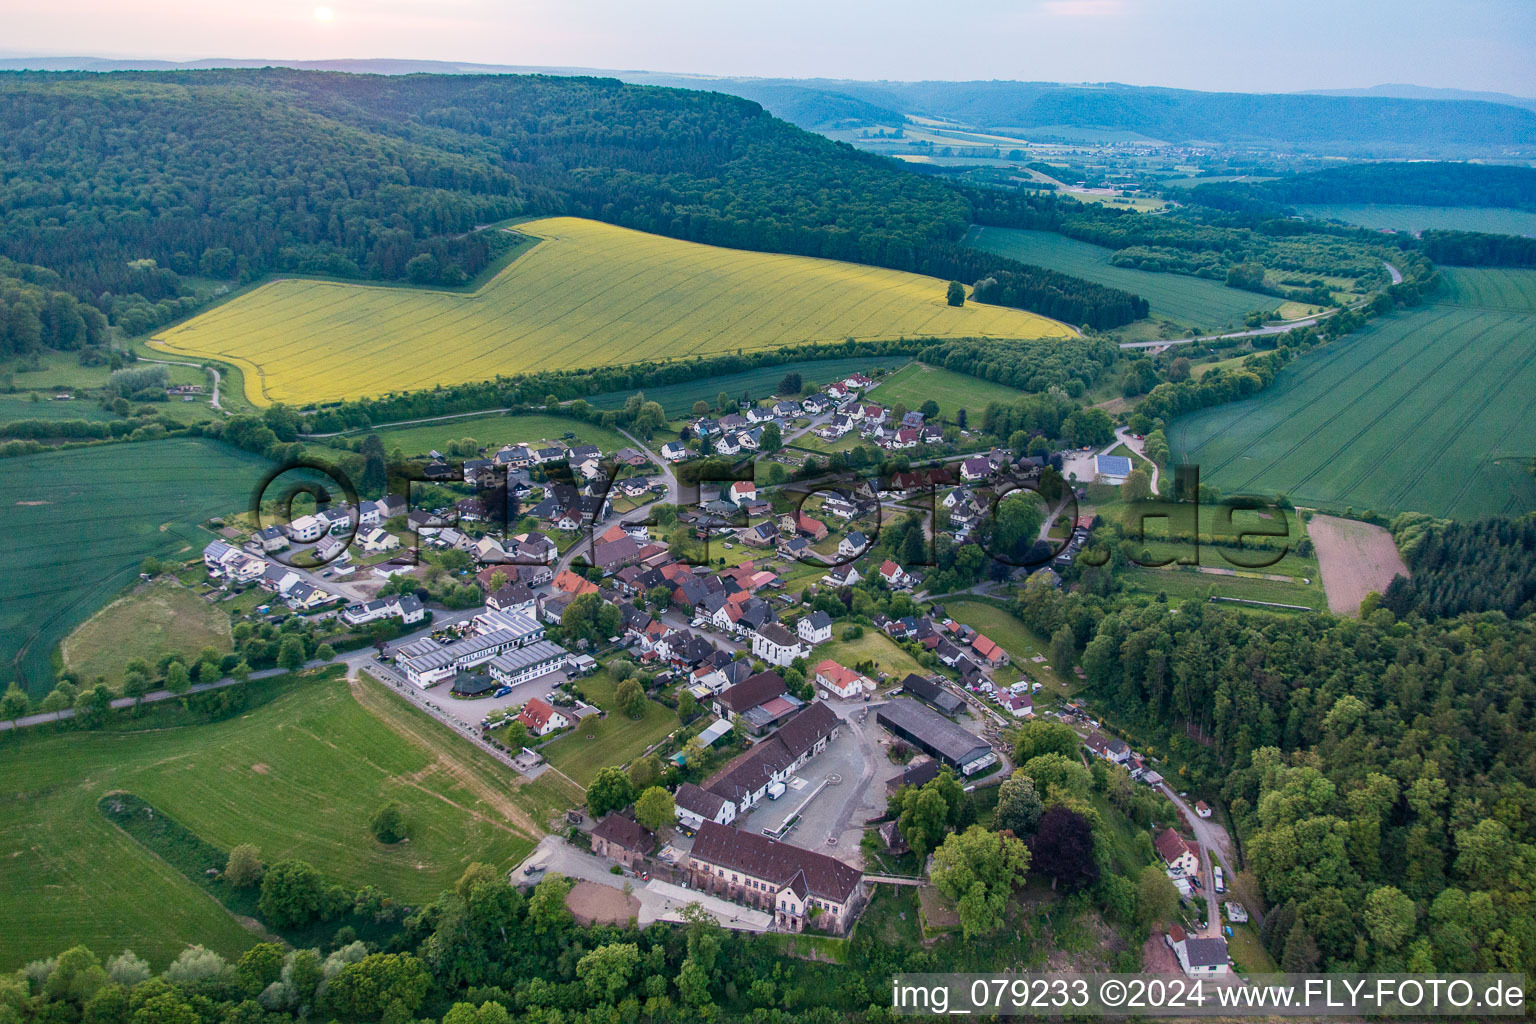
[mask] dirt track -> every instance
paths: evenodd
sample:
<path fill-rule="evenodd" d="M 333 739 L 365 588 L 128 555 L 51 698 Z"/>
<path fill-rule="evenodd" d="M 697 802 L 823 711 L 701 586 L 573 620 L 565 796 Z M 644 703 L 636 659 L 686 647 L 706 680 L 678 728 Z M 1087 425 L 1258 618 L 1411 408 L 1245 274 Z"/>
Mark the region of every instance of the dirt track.
<path fill-rule="evenodd" d="M 1309 522 L 1307 528 L 1315 546 L 1330 611 L 1340 615 L 1358 616 L 1361 602 L 1370 591 L 1383 592 L 1396 574 L 1409 575 L 1389 530 L 1368 523 L 1317 514 Z"/>

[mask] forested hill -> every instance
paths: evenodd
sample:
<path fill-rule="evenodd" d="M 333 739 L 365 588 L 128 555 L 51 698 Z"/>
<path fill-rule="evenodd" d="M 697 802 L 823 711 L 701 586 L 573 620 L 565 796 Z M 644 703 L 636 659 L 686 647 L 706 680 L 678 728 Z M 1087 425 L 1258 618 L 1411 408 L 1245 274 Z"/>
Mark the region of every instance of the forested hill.
<path fill-rule="evenodd" d="M 1041 82 L 983 81 L 961 82 L 864 82 L 835 80 L 693 79 L 684 76 L 642 75 L 636 79 L 663 84 L 717 89 L 752 98 L 785 117 L 820 111 L 813 97 L 852 99 L 905 114 L 939 117 L 981 127 L 1034 130 L 1074 128 L 1127 132 L 1175 143 L 1277 144 L 1325 152 L 1367 155 L 1442 153 L 1536 146 L 1536 111 L 1491 102 L 1321 95 L 1221 93 L 1110 84 L 1079 85 Z M 823 122 L 799 122 L 813 128 Z"/>
<path fill-rule="evenodd" d="M 1270 182 L 1199 186 L 1190 193 L 1197 202 L 1208 194 L 1247 195 L 1259 199 L 1288 204 L 1373 203 L 1436 206 L 1495 207 L 1536 210 L 1536 170 L 1530 167 L 1440 162 L 1385 162 L 1356 164 L 1285 177 Z"/>
<path fill-rule="evenodd" d="M 700 242 L 863 262 L 973 281 L 998 270 L 1028 279 L 1006 301 L 1103 328 L 1124 322 L 1134 296 L 995 257 L 979 268 L 954 245 L 971 221 L 968 196 L 950 186 L 780 121 L 752 102 L 723 94 L 627 85 L 611 79 L 534 76 L 376 76 L 259 69 L 156 73 L 0 73 L 0 255 L 55 271 L 69 293 L 94 304 L 130 334 L 148 330 L 188 312 L 187 276 L 246 282 L 275 271 L 455 285 L 485 269 L 503 249 L 497 235 L 472 229 L 519 213 L 576 214 Z"/>

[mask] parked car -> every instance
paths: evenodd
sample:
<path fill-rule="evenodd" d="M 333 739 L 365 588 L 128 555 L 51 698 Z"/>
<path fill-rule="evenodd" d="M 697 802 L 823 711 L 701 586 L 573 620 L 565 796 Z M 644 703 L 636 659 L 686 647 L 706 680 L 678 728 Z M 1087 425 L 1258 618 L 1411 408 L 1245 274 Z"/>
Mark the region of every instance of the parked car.
<path fill-rule="evenodd" d="M 503 697 L 512 692 L 512 687 L 504 685 L 495 690 L 492 695 L 493 698 L 498 698 Z"/>

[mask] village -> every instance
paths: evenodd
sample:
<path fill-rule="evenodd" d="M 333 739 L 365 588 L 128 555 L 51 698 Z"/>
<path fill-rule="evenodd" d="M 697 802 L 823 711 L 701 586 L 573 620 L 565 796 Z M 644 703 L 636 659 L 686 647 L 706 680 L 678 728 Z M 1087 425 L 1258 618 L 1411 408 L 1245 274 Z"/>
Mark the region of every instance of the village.
<path fill-rule="evenodd" d="M 872 841 L 894 856 L 909 852 L 887 809 L 892 795 L 950 772 L 970 790 L 998 785 L 1014 770 L 1009 729 L 1040 714 L 1068 723 L 1082 732 L 1081 758 L 1123 767 L 1133 780 L 1176 798 L 1152 764 L 1045 685 L 1037 665 L 1013 666 L 1005 648 L 929 599 L 920 566 L 904 566 L 876 543 L 884 522 L 913 513 L 912 496 L 931 493 L 958 543 L 976 534 L 998 495 L 1059 470 L 1062 460 L 992 449 L 852 484 L 810 489 L 745 479 L 700 483 L 690 496 L 675 466 L 705 456 L 757 452 L 767 426 L 835 439 L 855 430 L 888 451 L 939 440 L 918 411 L 891 422 L 887 409 L 861 396 L 875 381 L 858 374 L 798 403 L 777 402 L 691 423 L 684 441 L 604 452 L 594 445 L 509 444 L 454 465 L 434 450 L 421 466 L 427 508 L 396 493 L 315 511 L 209 543 L 202 558 L 215 585 L 270 595 L 254 612 L 279 620 L 289 614 L 371 632 L 371 651 L 346 656 L 530 777 L 554 770 L 544 752 L 593 734 L 588 726 L 614 713 L 583 699 L 583 682 L 596 673 L 642 680 L 647 698 L 687 712 L 684 726 L 614 768 L 665 752 L 675 777 L 665 822 L 637 812 L 634 797 L 599 814 L 570 811 L 567 834 L 548 836 L 511 878 L 530 885 L 551 870 L 578 880 L 572 899 L 598 919 L 676 920 L 687 903 L 700 902 L 731 928 L 846 933 L 865 905 L 872 882 L 920 885 L 923 871 L 901 877 L 868 863 Z M 1158 833 L 1156 851 L 1191 911 L 1188 930 L 1174 925 L 1165 939 L 1181 970 L 1192 976 L 1224 975 L 1230 966 L 1216 896 L 1225 891 L 1213 841 L 1201 833 L 1210 811 L 1199 803 L 1192 818 Z M 1023 586 L 1053 586 L 1091 534 L 1092 518 L 1068 518 L 1048 563 L 1015 571 Z M 1100 454 L 1087 472 L 1123 483 L 1127 460 Z M 456 581 L 454 608 L 420 578 L 425 570 Z M 876 608 L 863 625 L 844 622 L 851 608 Z M 1227 902 L 1229 921 L 1247 919 L 1241 903 Z"/>

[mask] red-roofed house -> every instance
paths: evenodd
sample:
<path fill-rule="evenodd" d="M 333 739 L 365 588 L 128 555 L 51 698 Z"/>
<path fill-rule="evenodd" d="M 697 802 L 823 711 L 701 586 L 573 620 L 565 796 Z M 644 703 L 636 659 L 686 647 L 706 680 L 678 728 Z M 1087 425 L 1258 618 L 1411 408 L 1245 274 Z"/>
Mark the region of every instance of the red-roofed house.
<path fill-rule="evenodd" d="M 535 697 L 530 699 L 519 714 L 518 719 L 528 730 L 531 735 L 543 736 L 570 725 L 570 720 L 565 714 L 540 698 Z"/>
<path fill-rule="evenodd" d="M 888 559 L 883 562 L 879 570 L 879 574 L 892 589 L 906 589 L 911 587 L 915 581 L 913 577 L 894 561 Z"/>
<path fill-rule="evenodd" d="M 782 517 L 779 526 L 781 534 L 791 534 L 798 533 L 807 537 L 814 541 L 819 541 L 827 537 L 828 529 L 825 524 L 799 511 Z"/>
<path fill-rule="evenodd" d="M 867 691 L 873 692 L 874 684 L 864 676 L 843 666 L 834 660 L 826 659 L 815 667 L 815 684 L 841 698 L 849 699 L 861 696 Z"/>
<path fill-rule="evenodd" d="M 1199 870 L 1198 847 L 1182 837 L 1171 828 L 1167 828 L 1157 836 L 1154 846 L 1169 868 L 1181 875 L 1190 876 L 1197 874 Z"/>
<path fill-rule="evenodd" d="M 600 589 L 596 584 L 567 569 L 562 571 L 554 578 L 553 585 L 558 590 L 576 596 L 587 593 L 595 593 Z"/>
<path fill-rule="evenodd" d="M 994 667 L 1009 664 L 1009 655 L 1001 647 L 983 635 L 978 634 L 973 641 L 972 650 L 989 666 Z"/>

